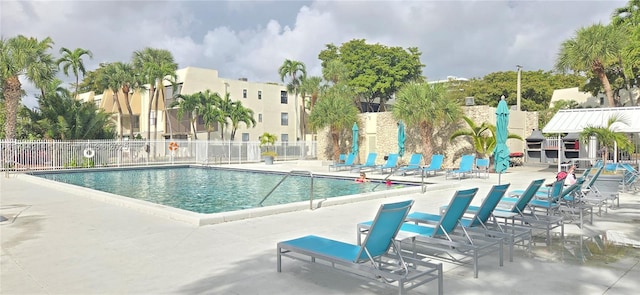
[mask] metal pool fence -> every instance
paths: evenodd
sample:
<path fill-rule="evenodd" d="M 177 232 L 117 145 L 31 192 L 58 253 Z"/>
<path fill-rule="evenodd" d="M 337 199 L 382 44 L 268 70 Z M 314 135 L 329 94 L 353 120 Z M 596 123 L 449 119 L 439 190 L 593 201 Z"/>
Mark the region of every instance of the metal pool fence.
<path fill-rule="evenodd" d="M 137 140 L 95 140 L 73 141 L 46 141 L 0 140 L 0 162 L 2 171 L 51 170 L 73 168 L 111 167 L 169 164 L 205 164 L 209 165 L 260 162 L 262 158 L 261 153 L 265 147 L 260 147 L 259 142 L 202 141 L 178 140 L 161 140 L 157 141 Z M 316 159 L 316 142 L 299 142 L 293 143 L 283 142 L 269 148 L 276 151 L 278 160 Z"/>

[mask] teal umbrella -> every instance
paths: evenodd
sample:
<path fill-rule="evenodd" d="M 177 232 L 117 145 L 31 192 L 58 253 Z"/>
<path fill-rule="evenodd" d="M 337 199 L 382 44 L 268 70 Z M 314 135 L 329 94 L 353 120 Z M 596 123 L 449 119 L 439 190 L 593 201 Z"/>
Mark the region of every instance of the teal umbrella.
<path fill-rule="evenodd" d="M 357 155 L 358 153 L 359 148 L 358 143 L 358 127 L 357 123 L 354 123 L 352 130 L 353 131 L 352 140 L 352 149 L 351 153 L 354 155 Z"/>
<path fill-rule="evenodd" d="M 509 166 L 510 159 L 509 155 L 510 153 L 506 143 L 508 136 L 509 110 L 506 102 L 503 97 L 497 106 L 496 115 L 496 146 L 494 150 L 494 158 L 495 172 L 499 174 L 499 184 L 500 182 L 500 177 L 502 173 L 506 172 Z"/>
<path fill-rule="evenodd" d="M 405 128 L 404 123 L 400 120 L 398 123 L 398 153 L 399 157 L 402 157 L 404 155 L 405 149 Z"/>

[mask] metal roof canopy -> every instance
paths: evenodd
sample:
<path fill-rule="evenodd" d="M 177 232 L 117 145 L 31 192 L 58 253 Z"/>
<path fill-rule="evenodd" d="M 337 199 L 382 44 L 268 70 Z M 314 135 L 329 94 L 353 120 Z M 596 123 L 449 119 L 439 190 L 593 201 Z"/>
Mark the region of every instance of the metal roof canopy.
<path fill-rule="evenodd" d="M 545 133 L 580 133 L 586 126 L 599 127 L 606 127 L 608 119 L 614 116 L 618 116 L 628 124 L 618 122 L 612 125 L 613 130 L 621 132 L 632 133 L 640 133 L 640 107 L 619 107 L 617 108 L 603 108 L 573 109 L 559 110 L 542 130 Z"/>

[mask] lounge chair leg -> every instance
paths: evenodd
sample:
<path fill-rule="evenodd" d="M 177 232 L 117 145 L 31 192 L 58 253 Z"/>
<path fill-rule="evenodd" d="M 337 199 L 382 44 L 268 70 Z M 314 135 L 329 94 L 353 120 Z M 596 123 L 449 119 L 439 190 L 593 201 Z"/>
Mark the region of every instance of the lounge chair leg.
<path fill-rule="evenodd" d="M 277 272 L 281 272 L 281 248 L 278 247 L 277 250 Z"/>

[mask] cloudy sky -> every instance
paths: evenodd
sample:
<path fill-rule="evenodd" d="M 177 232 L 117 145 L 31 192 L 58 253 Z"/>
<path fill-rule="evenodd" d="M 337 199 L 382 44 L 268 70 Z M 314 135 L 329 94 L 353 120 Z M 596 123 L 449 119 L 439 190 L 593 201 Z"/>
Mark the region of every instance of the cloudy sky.
<path fill-rule="evenodd" d="M 1 0 L 0 5 L 0 33 L 4 39 L 20 34 L 40 38 L 50 37 L 55 41 L 54 52 L 57 56 L 60 47 L 90 49 L 95 58 L 84 63 L 92 71 L 102 62 L 129 61 L 133 52 L 146 47 L 170 49 L 180 67 L 192 66 L 217 69 L 223 78 L 247 77 L 251 81 L 279 81 L 277 70 L 285 59 L 299 60 L 306 64 L 309 74 L 318 76 L 321 72 L 318 54 L 329 42 L 338 45 L 356 38 L 389 46 L 418 47 L 422 53 L 423 73 L 430 80 L 439 80 L 451 76 L 471 78 L 480 77 L 492 72 L 515 70 L 517 64 L 527 70 L 551 70 L 561 42 L 571 37 L 578 28 L 600 22 L 608 24 L 612 10 L 623 6 L 628 2 L 611 0 L 541 1 L 468 1 L 443 0 L 329 1 L 256 0 L 252 1 L 180 1 L 123 0 L 100 1 L 91 0 L 39 1 L 15 1 Z M 34 107 L 33 88 L 26 86 L 29 96 L 22 102 Z"/>

